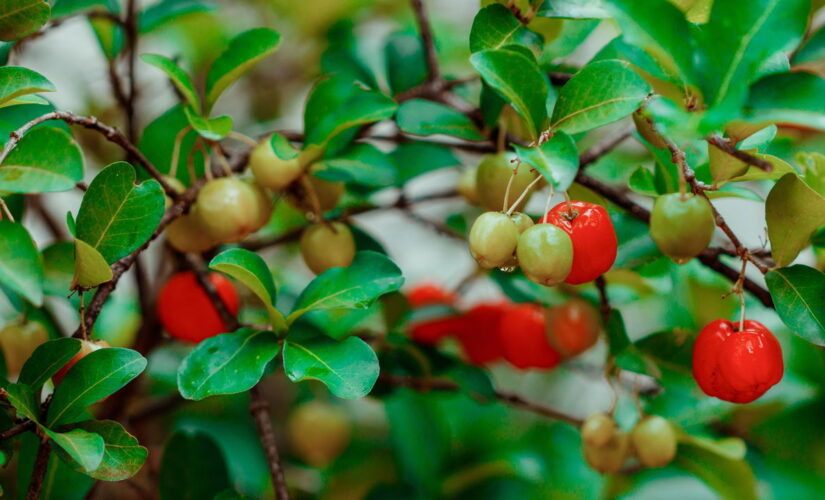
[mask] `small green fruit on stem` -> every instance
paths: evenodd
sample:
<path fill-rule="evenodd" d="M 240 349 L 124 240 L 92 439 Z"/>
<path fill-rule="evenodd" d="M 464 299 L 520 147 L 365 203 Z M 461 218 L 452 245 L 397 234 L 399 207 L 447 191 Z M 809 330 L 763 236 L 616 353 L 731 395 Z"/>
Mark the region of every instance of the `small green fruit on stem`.
<path fill-rule="evenodd" d="M 715 229 L 715 223 L 712 209 L 709 203 L 704 197 L 691 194 L 670 193 L 659 197 L 655 202 L 651 216 L 650 227 L 650 234 L 656 244 L 663 254 L 669 257 L 679 264 L 683 264 L 697 256 L 707 247 L 711 240 Z"/>

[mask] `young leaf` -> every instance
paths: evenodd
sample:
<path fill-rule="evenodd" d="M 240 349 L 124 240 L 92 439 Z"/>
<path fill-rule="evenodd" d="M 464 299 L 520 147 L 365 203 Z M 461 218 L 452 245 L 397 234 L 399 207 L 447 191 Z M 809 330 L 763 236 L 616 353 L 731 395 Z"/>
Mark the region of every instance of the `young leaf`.
<path fill-rule="evenodd" d="M 210 436 L 204 433 L 178 430 L 169 440 L 164 449 L 158 481 L 158 486 L 161 500 L 184 500 L 211 499 L 231 486 L 223 454 L 221 450 Z"/>
<path fill-rule="evenodd" d="M 825 93 L 825 80 L 819 76 L 804 72 L 774 74 L 761 79 L 752 86 L 744 109 L 749 122 L 756 123 L 771 123 L 778 122 L 799 124 L 825 131 L 825 101 L 821 98 Z"/>
<path fill-rule="evenodd" d="M 252 388 L 262 378 L 266 365 L 279 353 L 280 345 L 274 333 L 270 331 L 242 328 L 234 332 L 222 334 L 207 339 L 198 344 L 185 358 L 178 369 L 177 381 L 179 391 L 184 398 L 192 400 L 200 400 L 210 396 L 240 393 Z"/>
<path fill-rule="evenodd" d="M 555 134 L 547 141 L 540 146 L 529 148 L 513 145 L 520 159 L 534 168 L 553 186 L 556 191 L 566 191 L 572 183 L 578 171 L 579 165 L 578 152 L 575 143 L 569 135 L 561 132 Z"/>
<path fill-rule="evenodd" d="M 28 35 L 36 31 L 48 21 L 50 14 L 50 4 L 45 0 L 4 0 L 0 5 L 0 40 L 7 41 L 12 41 Z"/>
<path fill-rule="evenodd" d="M 773 257 L 777 267 L 783 267 L 789 265 L 796 257 L 801 250 L 810 244 L 811 237 L 816 230 L 825 225 L 825 199 L 808 186 L 795 174 L 785 174 L 771 190 L 766 200 L 765 209 L 768 232 Z"/>
<path fill-rule="evenodd" d="M 0 220 L 0 284 L 5 286 L 22 296 L 37 307 L 41 306 L 43 302 L 43 282 L 44 276 L 42 256 L 38 252 L 34 242 L 23 225 L 6 220 Z"/>
<path fill-rule="evenodd" d="M 141 136 L 139 147 L 146 157 L 163 173 L 170 173 L 173 167 L 171 164 L 177 138 L 181 136 L 177 165 L 175 169 L 177 178 L 186 186 L 191 185 L 194 180 L 189 178 L 188 158 L 196 140 L 200 135 L 192 129 L 183 133 L 183 129 L 190 126 L 184 110 L 185 106 L 181 104 L 177 104 L 162 114 L 148 125 Z M 204 171 L 203 156 L 198 150 L 191 153 L 191 161 L 196 177 L 202 176 Z"/>
<path fill-rule="evenodd" d="M 442 104 L 422 99 L 411 99 L 401 104 L 398 109 L 396 120 L 400 129 L 409 134 L 423 136 L 438 134 L 447 135 L 473 141 L 483 140 L 484 138 L 469 117 L 458 111 Z"/>
<path fill-rule="evenodd" d="M 136 175 L 132 166 L 124 162 L 116 162 L 103 169 L 93 180 L 84 196 L 77 216 L 76 225 L 77 238 L 87 243 L 97 250 L 104 258 L 110 264 L 127 255 L 145 243 L 157 227 L 163 215 L 165 202 L 165 194 L 157 181 L 151 180 L 135 185 Z"/>
<path fill-rule="evenodd" d="M 57 128 L 41 127 L 32 130 L 26 134 L 9 154 L 0 166 L 0 190 L 21 193 L 37 193 L 63 191 L 73 189 L 76 183 L 83 179 L 83 160 L 79 147 L 68 133 Z"/>
<path fill-rule="evenodd" d="M 89 288 L 97 286 L 113 279 L 113 271 L 99 251 L 87 243 L 79 239 L 74 239 L 74 257 L 75 261 L 74 270 L 74 274 L 70 286 L 72 289 L 77 286 Z"/>
<path fill-rule="evenodd" d="M 165 73 L 184 98 L 187 103 L 194 110 L 196 114 L 200 114 L 201 110 L 200 100 L 194 85 L 189 75 L 172 60 L 162 55 L 154 54 L 144 54 L 140 56 L 143 61 L 160 69 Z"/>
<path fill-rule="evenodd" d="M 317 276 L 304 290 L 298 298 L 287 320 L 288 325 L 308 311 L 319 309 L 348 309 L 365 308 L 382 295 L 399 289 L 404 281 L 399 268 L 387 256 L 371 251 L 363 251 L 357 253 L 351 265 L 346 268 L 332 268 Z"/>
<path fill-rule="evenodd" d="M 637 74 L 627 62 L 616 60 L 604 60 L 589 64 L 573 76 L 561 89 L 551 120 L 553 130 L 560 130 L 570 134 L 580 133 L 613 122 L 631 114 L 639 105 L 649 92 L 650 88 L 643 78 Z"/>
<path fill-rule="evenodd" d="M 233 119 L 229 116 L 223 116 L 212 118 L 206 118 L 191 112 L 188 108 L 184 110 L 190 125 L 199 135 L 208 140 L 215 141 L 219 141 L 225 138 L 231 131 L 233 127 Z"/>
<path fill-rule="evenodd" d="M 510 44 L 518 44 L 541 47 L 542 41 L 538 35 L 525 27 L 515 16 L 510 9 L 501 4 L 494 3 L 480 10 L 474 18 L 470 34 L 470 49 L 472 53 L 488 49 L 497 49 Z"/>
<path fill-rule="evenodd" d="M 333 394 L 341 398 L 354 399 L 368 395 L 375 383 L 379 373 L 378 359 L 374 351 L 359 337 L 350 337 L 339 342 L 325 337 L 318 337 L 305 341 L 287 340 L 284 345 L 283 361 L 285 373 L 294 382 L 308 379 L 317 380 L 325 384 Z"/>
<path fill-rule="evenodd" d="M 655 182 L 654 174 L 647 168 L 643 166 L 638 166 L 632 173 L 628 180 L 628 187 L 633 191 L 641 195 L 654 197 L 661 194 L 657 188 Z"/>
<path fill-rule="evenodd" d="M 0 68 L 0 106 L 17 98 L 31 94 L 42 92 L 52 92 L 57 90 L 50 81 L 40 74 L 27 68 L 21 67 L 6 66 Z"/>
<path fill-rule="evenodd" d="M 479 72 L 486 83 L 511 104 L 518 114 L 524 118 L 531 135 L 535 139 L 543 129 L 547 116 L 547 110 L 546 103 L 549 90 L 548 81 L 539 68 L 536 62 L 521 52 L 507 48 L 501 49 L 478 51 L 470 57 L 470 61 L 474 68 Z"/>
<path fill-rule="evenodd" d="M 56 389 L 48 411 L 47 425 L 51 428 L 64 424 L 73 423 L 74 419 L 84 414 L 86 408 L 115 392 L 139 375 L 146 368 L 147 360 L 135 351 L 123 348 L 104 348 L 93 351 L 81 359 L 69 370 L 64 379 Z"/>
<path fill-rule="evenodd" d="M 84 431 L 100 438 L 103 444 L 102 456 L 98 466 L 85 472 L 90 476 L 100 480 L 109 481 L 119 481 L 127 479 L 135 475 L 140 469 L 148 457 L 148 450 L 139 444 L 138 440 L 126 431 L 120 423 L 110 420 L 90 420 L 69 426 L 71 433 Z M 79 472 L 84 472 L 76 467 Z"/>
<path fill-rule="evenodd" d="M 280 34 L 268 28 L 257 28 L 242 33 L 231 40 L 228 47 L 214 62 L 207 76 L 206 85 L 206 98 L 205 111 L 209 111 L 223 92 L 242 75 L 262 59 L 275 51 L 280 41 Z"/>
<path fill-rule="evenodd" d="M 785 324 L 797 335 L 818 346 L 825 346 L 825 274 L 814 268 L 802 265 L 794 265 L 789 267 L 774 270 L 767 274 L 765 278 L 776 308 L 777 313 Z"/>
<path fill-rule="evenodd" d="M 21 369 L 18 381 L 29 386 L 38 393 L 43 384 L 72 358 L 80 350 L 80 340 L 72 338 L 60 338 L 45 342 L 37 347 Z"/>
<path fill-rule="evenodd" d="M 335 182 L 339 181 L 357 184 L 375 188 L 392 186 L 396 181 L 396 168 L 390 157 L 371 144 L 365 143 L 357 143 L 335 157 L 321 160 L 317 163 L 327 167 L 315 173 L 317 177 Z"/>
<path fill-rule="evenodd" d="M 46 433 L 66 454 L 71 460 L 63 460 L 76 463 L 79 467 L 79 471 L 87 473 L 93 471 L 99 467 L 103 458 L 104 450 L 104 443 L 103 439 L 100 435 L 84 431 L 80 429 L 76 429 L 63 433 L 56 432 L 48 429 L 44 429 Z"/>

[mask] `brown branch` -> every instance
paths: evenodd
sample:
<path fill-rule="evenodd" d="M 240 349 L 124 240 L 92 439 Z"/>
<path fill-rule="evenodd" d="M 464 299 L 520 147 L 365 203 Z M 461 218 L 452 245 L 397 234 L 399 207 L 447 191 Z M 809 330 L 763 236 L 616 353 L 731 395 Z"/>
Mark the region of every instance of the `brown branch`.
<path fill-rule="evenodd" d="M 32 421 L 27 419 L 0 433 L 0 442 L 5 441 L 25 432 L 35 429 L 35 423 Z"/>
<path fill-rule="evenodd" d="M 199 256 L 192 254 L 185 254 L 185 260 L 194 273 L 199 284 L 203 289 L 216 309 L 225 326 L 231 331 L 236 330 L 239 326 L 238 320 L 231 312 L 219 294 L 215 286 L 209 278 L 209 272 L 205 267 L 203 262 Z"/>
<path fill-rule="evenodd" d="M 277 500 L 289 500 L 289 493 L 279 455 L 277 447 L 276 439 L 269 415 L 269 406 L 267 402 L 264 398 L 259 387 L 255 386 L 249 390 L 250 398 L 250 413 L 254 420 L 264 451 L 266 455 L 271 477 L 276 494 Z"/>
<path fill-rule="evenodd" d="M 600 311 L 606 328 L 608 324 L 611 314 L 611 307 L 609 301 L 609 297 L 607 293 L 607 284 L 603 274 L 596 278 L 595 283 L 599 293 L 600 305 Z"/>
<path fill-rule="evenodd" d="M 767 172 L 771 172 L 773 169 L 773 165 L 769 162 L 744 151 L 738 149 L 726 139 L 717 135 L 713 135 L 705 139 L 707 142 L 717 148 L 731 156 L 747 164 L 755 167 Z"/>
<path fill-rule="evenodd" d="M 137 127 L 135 117 L 135 102 L 137 98 L 136 71 L 136 64 L 138 37 L 138 31 L 137 0 L 127 0 L 126 8 L 125 27 L 127 43 L 127 56 L 128 78 L 129 90 L 125 108 L 127 120 L 127 135 L 130 141 L 136 141 L 137 137 Z"/>
<path fill-rule="evenodd" d="M 440 73 L 432 28 L 427 17 L 425 7 L 422 0 L 411 0 L 412 6 L 419 29 L 422 44 L 424 48 L 426 64 L 428 73 L 427 78 L 427 82 L 436 82 L 440 80 Z"/>
<path fill-rule="evenodd" d="M 38 448 L 33 470 L 25 498 L 27 500 L 39 500 L 43 484 L 47 469 L 50 453 L 50 444 L 47 438 L 42 438 Z"/>

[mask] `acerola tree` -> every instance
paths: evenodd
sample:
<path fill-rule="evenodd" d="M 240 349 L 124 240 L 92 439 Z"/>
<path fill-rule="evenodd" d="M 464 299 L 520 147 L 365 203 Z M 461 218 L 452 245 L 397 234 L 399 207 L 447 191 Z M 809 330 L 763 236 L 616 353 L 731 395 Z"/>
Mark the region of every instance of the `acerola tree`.
<path fill-rule="evenodd" d="M 431 0 L 202 1 L 198 0 L 3 0 L 0 4 L 0 386 L 0 481 L 5 494 L 27 499 L 132 498 L 660 498 L 677 488 L 690 499 L 820 498 L 825 474 L 821 348 L 825 345 L 825 39 L 822 0 Z M 98 64 L 57 60 L 94 53 Z M 94 82 L 82 99 L 71 93 Z"/>

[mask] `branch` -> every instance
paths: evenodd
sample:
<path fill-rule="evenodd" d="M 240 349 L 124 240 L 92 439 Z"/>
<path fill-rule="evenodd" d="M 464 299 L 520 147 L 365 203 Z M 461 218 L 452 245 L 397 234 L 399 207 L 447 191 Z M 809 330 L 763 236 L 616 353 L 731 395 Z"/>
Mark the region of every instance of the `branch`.
<path fill-rule="evenodd" d="M 769 173 L 773 170 L 773 165 L 769 162 L 765 160 L 738 149 L 729 140 L 717 135 L 713 135 L 705 139 L 707 142 L 712 145 L 731 156 L 747 164 L 758 168 Z"/>
<path fill-rule="evenodd" d="M 199 284 L 208 296 L 215 307 L 221 319 L 228 330 L 232 331 L 236 330 L 239 326 L 237 319 L 230 311 L 218 292 L 215 286 L 209 278 L 209 271 L 205 268 L 204 264 L 199 256 L 192 254 L 185 254 L 185 260 L 194 273 Z"/>
<path fill-rule="evenodd" d="M 37 453 L 29 485 L 25 498 L 27 500 L 39 500 L 47 469 L 50 453 L 50 444 L 47 438 L 42 438 Z"/>
<path fill-rule="evenodd" d="M 25 432 L 35 429 L 36 425 L 33 421 L 27 419 L 0 433 L 0 442 L 5 441 Z"/>
<path fill-rule="evenodd" d="M 276 494 L 277 500 L 289 500 L 289 494 L 278 451 L 275 435 L 272 426 L 268 411 L 269 406 L 263 396 L 258 385 L 249 390 L 250 398 L 250 413 L 254 419 L 259 436 L 266 455 L 273 484 Z"/>
<path fill-rule="evenodd" d="M 611 308 L 607 291 L 607 284 L 603 274 L 596 278 L 595 283 L 599 293 L 600 305 L 600 310 L 603 320 L 606 329 L 611 315 Z"/>
<path fill-rule="evenodd" d="M 125 109 L 127 120 L 127 134 L 130 141 L 135 141 L 137 138 L 137 131 L 135 117 L 135 102 L 137 97 L 136 74 L 136 63 L 138 36 L 137 15 L 137 0 L 127 0 L 126 9 L 125 27 L 128 53 L 127 58 L 129 91 Z"/>
<path fill-rule="evenodd" d="M 424 47 L 425 56 L 428 74 L 426 81 L 432 83 L 440 80 L 440 74 L 432 29 L 428 19 L 427 18 L 423 0 L 411 0 L 411 2 L 419 29 L 421 40 Z"/>

